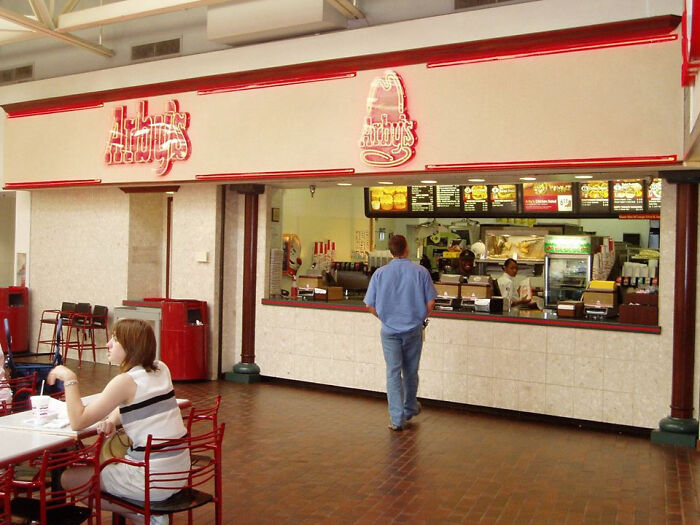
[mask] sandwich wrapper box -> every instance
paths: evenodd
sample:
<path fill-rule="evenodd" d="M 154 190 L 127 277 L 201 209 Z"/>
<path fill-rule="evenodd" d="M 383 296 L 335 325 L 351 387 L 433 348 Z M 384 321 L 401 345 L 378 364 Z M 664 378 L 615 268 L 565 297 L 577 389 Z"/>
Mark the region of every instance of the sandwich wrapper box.
<path fill-rule="evenodd" d="M 618 286 L 616 282 L 612 281 L 604 281 L 594 280 L 589 283 L 587 290 L 582 294 L 582 301 L 584 305 L 584 310 L 587 315 L 593 313 L 610 317 L 617 315 L 618 305 Z"/>

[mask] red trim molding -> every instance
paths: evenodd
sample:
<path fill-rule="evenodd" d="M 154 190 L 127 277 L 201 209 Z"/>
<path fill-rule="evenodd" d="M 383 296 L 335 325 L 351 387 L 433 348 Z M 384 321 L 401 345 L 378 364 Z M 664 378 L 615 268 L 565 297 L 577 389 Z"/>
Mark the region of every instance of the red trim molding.
<path fill-rule="evenodd" d="M 249 90 L 290 85 L 310 83 L 330 80 L 334 80 L 352 78 L 356 77 L 357 72 L 350 72 L 346 73 L 321 75 L 315 75 L 304 77 L 256 82 L 244 84 L 199 89 L 197 95 L 206 95 L 224 93 L 235 91 Z"/>
<path fill-rule="evenodd" d="M 38 116 L 57 113 L 77 111 L 91 109 L 95 109 L 105 107 L 102 102 L 89 102 L 85 103 L 68 104 L 63 106 L 41 108 L 30 108 L 23 111 L 21 110 L 10 113 L 8 113 L 8 118 L 16 118 Z"/>
<path fill-rule="evenodd" d="M 3 189 L 8 190 L 28 190 L 46 188 L 85 186 L 101 185 L 101 179 L 86 179 L 84 180 L 70 180 L 48 181 L 28 182 L 8 183 L 3 186 Z"/>
<path fill-rule="evenodd" d="M 351 175 L 355 173 L 354 168 L 341 168 L 340 169 L 310 170 L 278 171 L 263 172 L 229 173 L 199 174 L 195 176 L 195 180 L 216 181 L 236 181 L 256 179 L 277 179 L 286 178 L 329 177 Z"/>
<path fill-rule="evenodd" d="M 625 166 L 625 167 L 674 164 L 679 160 L 676 154 L 670 155 L 627 157 L 618 157 L 575 159 L 563 159 L 520 161 L 442 164 L 429 164 L 425 166 L 427 171 L 483 171 L 517 169 L 560 168 L 591 167 L 606 167 Z"/>
<path fill-rule="evenodd" d="M 565 48 L 578 45 L 657 36 L 673 32 L 679 25 L 681 17 L 669 15 L 658 17 L 552 31 L 424 48 L 291 65 L 277 68 L 271 68 L 194 78 L 30 101 L 1 105 L 10 116 L 25 114 L 29 112 L 64 110 L 71 107 L 202 90 L 230 89 L 253 84 L 287 81 L 295 79 L 337 75 L 355 71 L 397 67 L 414 64 L 447 62 L 475 56 L 516 54 L 523 51 L 538 48 Z"/>

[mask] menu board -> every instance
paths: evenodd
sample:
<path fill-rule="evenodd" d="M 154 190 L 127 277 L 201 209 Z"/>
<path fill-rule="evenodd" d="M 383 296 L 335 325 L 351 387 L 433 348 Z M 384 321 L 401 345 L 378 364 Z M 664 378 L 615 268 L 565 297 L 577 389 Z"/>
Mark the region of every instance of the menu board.
<path fill-rule="evenodd" d="M 610 209 L 609 188 L 609 181 L 589 181 L 580 184 L 579 189 L 579 212 L 583 214 L 604 214 L 609 213 Z"/>
<path fill-rule="evenodd" d="M 644 187 L 642 179 L 632 179 L 630 180 L 616 180 L 612 181 L 613 194 L 612 206 L 613 212 L 644 212 Z"/>
<path fill-rule="evenodd" d="M 492 212 L 505 214 L 512 213 L 517 213 L 517 187 L 513 184 L 499 184 L 490 187 L 490 199 Z"/>
<path fill-rule="evenodd" d="M 648 185 L 647 190 L 647 211 L 659 211 L 661 207 L 662 182 L 660 178 L 653 178 Z"/>
<path fill-rule="evenodd" d="M 484 213 L 488 211 L 488 187 L 485 185 L 465 185 L 463 188 L 463 195 L 462 193 L 464 211 L 474 213 Z"/>
<path fill-rule="evenodd" d="M 412 186 L 410 194 L 410 208 L 412 212 L 425 212 L 430 213 L 434 212 L 434 204 L 435 186 Z"/>
<path fill-rule="evenodd" d="M 384 187 L 373 187 L 369 188 L 370 198 L 370 207 L 371 211 L 393 212 L 400 213 L 407 211 L 407 199 L 408 187 L 404 186 L 388 186 Z"/>
<path fill-rule="evenodd" d="M 454 185 L 448 186 L 437 186 L 436 195 L 436 209 L 442 212 L 453 213 L 457 216 L 461 211 L 460 186 Z"/>
<path fill-rule="evenodd" d="M 523 213 L 569 213 L 573 212 L 573 202 L 572 183 L 568 182 L 552 182 L 548 183 L 527 183 L 523 184 Z"/>

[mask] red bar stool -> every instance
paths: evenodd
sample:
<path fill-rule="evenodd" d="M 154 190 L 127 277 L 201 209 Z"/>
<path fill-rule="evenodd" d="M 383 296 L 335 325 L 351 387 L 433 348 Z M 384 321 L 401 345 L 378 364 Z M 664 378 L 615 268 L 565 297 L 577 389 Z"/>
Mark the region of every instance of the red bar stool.
<path fill-rule="evenodd" d="M 59 316 L 63 321 L 62 325 L 64 329 L 67 327 L 69 318 L 76 309 L 76 303 L 70 302 L 63 302 L 61 306 L 60 310 L 52 309 L 44 310 L 41 315 L 39 332 L 37 340 L 36 351 L 38 354 L 40 345 L 49 345 L 52 350 L 55 346 L 56 338 L 56 327 Z M 49 326 L 51 329 L 51 339 L 42 338 L 42 330 L 45 326 Z M 61 339 L 65 340 L 64 334 L 61 334 Z"/>
<path fill-rule="evenodd" d="M 68 329 L 64 344 L 63 359 L 66 360 L 69 349 L 76 349 L 78 353 L 79 368 L 82 363 L 82 352 L 86 345 L 86 340 L 88 337 L 92 314 L 90 303 L 77 303 L 75 310 L 69 317 L 68 322 Z M 93 361 L 96 361 L 94 339 L 91 345 L 93 356 Z M 72 339 L 75 335 L 75 340 Z"/>

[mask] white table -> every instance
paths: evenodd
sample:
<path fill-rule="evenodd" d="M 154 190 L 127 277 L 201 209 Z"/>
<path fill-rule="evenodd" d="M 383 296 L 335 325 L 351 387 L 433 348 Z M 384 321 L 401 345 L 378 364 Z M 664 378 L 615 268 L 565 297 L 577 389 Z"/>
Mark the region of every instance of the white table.
<path fill-rule="evenodd" d="M 161 328 L 162 312 L 159 304 L 152 306 L 118 306 L 113 309 L 115 321 L 122 318 L 130 318 L 146 320 L 154 322 L 154 330 L 156 342 L 156 359 L 160 360 L 161 350 Z"/>
<path fill-rule="evenodd" d="M 0 428 L 0 468 L 4 467 L 10 464 L 16 464 L 29 459 L 40 456 L 46 450 L 56 450 L 69 447 L 75 443 L 75 438 L 68 436 L 42 432 L 37 432 L 31 429 L 16 430 L 4 428 Z"/>

